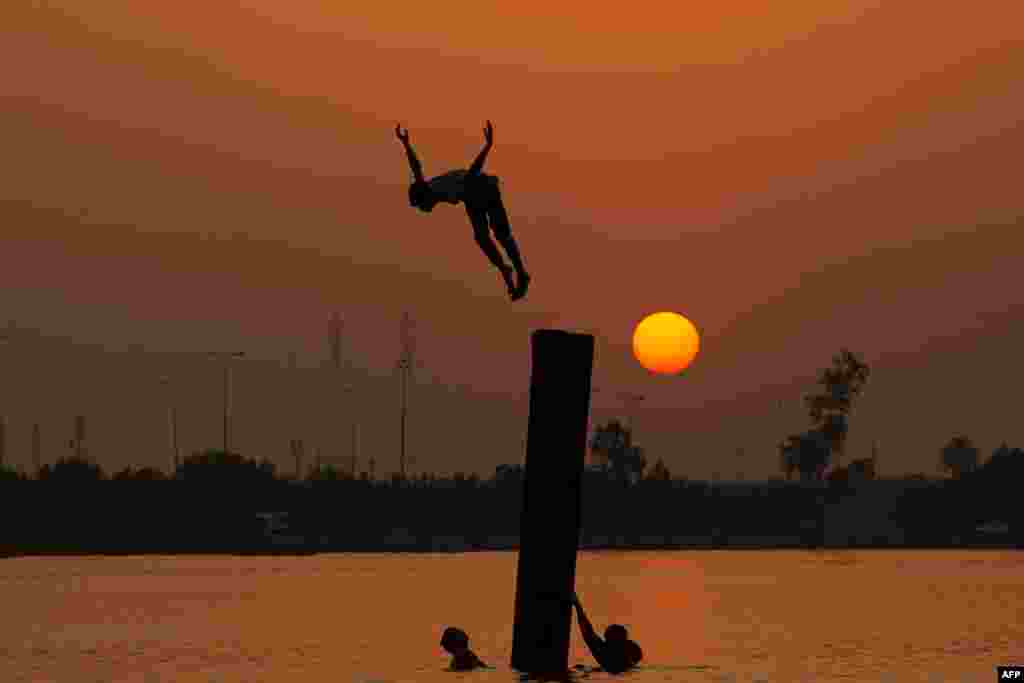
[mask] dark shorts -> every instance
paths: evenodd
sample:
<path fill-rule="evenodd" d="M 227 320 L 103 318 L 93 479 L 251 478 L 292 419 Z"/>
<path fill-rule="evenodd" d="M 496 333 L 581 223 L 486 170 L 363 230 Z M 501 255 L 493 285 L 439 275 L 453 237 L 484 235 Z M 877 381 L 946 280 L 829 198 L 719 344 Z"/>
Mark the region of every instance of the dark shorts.
<path fill-rule="evenodd" d="M 465 202 L 467 206 L 471 205 L 486 209 L 492 203 L 501 201 L 499 177 L 485 174 L 474 177 L 467 177 L 465 181 Z"/>
<path fill-rule="evenodd" d="M 486 233 L 489 228 L 497 237 L 503 238 L 511 235 L 509 221 L 502 199 L 500 191 L 500 185 L 498 177 L 481 173 L 480 177 L 466 178 L 464 204 L 468 215 L 476 233 Z"/>

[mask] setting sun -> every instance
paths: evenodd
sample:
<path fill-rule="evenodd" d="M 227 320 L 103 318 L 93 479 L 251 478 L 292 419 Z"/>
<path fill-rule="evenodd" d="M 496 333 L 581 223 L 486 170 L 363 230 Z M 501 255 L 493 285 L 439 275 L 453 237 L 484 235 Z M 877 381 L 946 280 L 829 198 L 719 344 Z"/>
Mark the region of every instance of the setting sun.
<path fill-rule="evenodd" d="M 675 374 L 680 372 L 691 364 L 699 349 L 699 335 L 695 326 L 685 317 L 673 312 L 658 312 L 645 317 L 636 327 L 633 337 L 633 349 L 636 359 L 649 371 L 661 374 Z"/>

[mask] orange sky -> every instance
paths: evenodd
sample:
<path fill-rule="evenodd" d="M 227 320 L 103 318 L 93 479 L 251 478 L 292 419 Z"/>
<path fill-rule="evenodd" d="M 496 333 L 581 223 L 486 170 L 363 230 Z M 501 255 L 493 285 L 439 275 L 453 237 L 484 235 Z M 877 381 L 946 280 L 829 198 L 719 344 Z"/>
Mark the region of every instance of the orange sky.
<path fill-rule="evenodd" d="M 424 369 L 439 385 L 468 386 L 502 397 L 526 389 L 528 331 L 542 324 L 592 332 L 599 338 L 595 384 L 646 394 L 640 441 L 677 471 L 708 475 L 719 453 L 757 452 L 750 477 L 770 473 L 770 441 L 800 426 L 798 416 L 775 428 L 768 408 L 809 388 L 808 380 L 841 345 L 850 345 L 877 367 L 876 383 L 850 438 L 879 438 L 894 452 L 892 470 L 930 469 L 949 429 L 964 429 L 987 449 L 1024 434 L 991 403 L 964 398 L 975 392 L 1014 391 L 990 387 L 1016 359 L 1022 298 L 1011 283 L 1023 242 L 1016 230 L 1024 206 L 1016 163 L 1023 141 L 1021 3 L 809 2 L 632 3 L 628 6 L 520 1 L 513 6 L 377 4 L 352 15 L 348 3 L 207 0 L 160 5 L 97 0 L 0 11 L 7 33 L 0 110 L 4 304 L 19 325 L 75 339 L 169 351 L 225 346 L 280 360 L 290 347 L 322 356 L 324 320 L 334 308 L 346 313 L 354 364 L 363 372 L 385 377 L 397 351 L 397 318 L 403 306 L 418 316 Z M 512 307 L 475 243 L 461 208 L 443 207 L 426 217 L 406 206 L 407 167 L 392 129 L 397 120 L 407 125 L 429 175 L 468 164 L 481 145 L 485 118 L 494 120 L 497 140 L 487 168 L 502 178 L 513 227 L 535 279 L 529 298 Z M 660 308 L 683 312 L 705 333 L 693 371 L 673 381 L 649 377 L 628 358 L 632 324 Z M 436 468 L 486 471 L 518 457 L 520 424 L 507 424 L 508 434 L 469 430 L 466 453 L 439 457 Z M 941 370 L 961 379 L 909 400 Z M 388 421 L 381 418 L 381 461 L 392 459 Z M 619 410 L 606 401 L 594 415 Z"/>

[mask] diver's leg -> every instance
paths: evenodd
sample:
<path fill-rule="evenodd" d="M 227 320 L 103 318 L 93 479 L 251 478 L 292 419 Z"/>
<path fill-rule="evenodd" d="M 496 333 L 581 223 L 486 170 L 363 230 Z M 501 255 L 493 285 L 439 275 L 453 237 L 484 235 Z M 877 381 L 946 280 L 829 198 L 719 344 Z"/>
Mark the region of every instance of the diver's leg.
<path fill-rule="evenodd" d="M 488 215 L 495 237 L 510 259 L 518 277 L 518 285 L 513 299 L 522 298 L 525 294 L 531 278 L 526 271 L 516 242 L 511 232 L 508 216 L 499 192 L 495 189 L 494 194 L 488 205 Z"/>
<path fill-rule="evenodd" d="M 486 210 L 466 204 L 466 210 L 473 227 L 475 241 L 494 266 L 499 270 L 510 295 L 514 293 L 516 288 L 512 276 L 513 268 L 506 265 L 500 253 L 491 238 Z"/>

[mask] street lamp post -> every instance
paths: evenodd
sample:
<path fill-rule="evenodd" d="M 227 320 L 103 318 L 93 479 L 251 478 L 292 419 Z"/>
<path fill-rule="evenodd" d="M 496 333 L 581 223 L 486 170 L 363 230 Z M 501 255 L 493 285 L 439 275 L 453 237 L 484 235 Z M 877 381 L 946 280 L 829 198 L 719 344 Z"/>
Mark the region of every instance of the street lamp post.
<path fill-rule="evenodd" d="M 177 432 L 176 421 L 176 409 L 169 376 L 162 376 L 159 381 L 165 388 L 167 403 L 168 436 L 170 452 L 170 470 L 172 477 L 176 470 L 178 459 Z"/>
<path fill-rule="evenodd" d="M 234 352 L 209 352 L 208 356 L 225 359 L 223 390 L 223 450 L 225 454 L 230 452 L 231 428 L 230 420 L 231 416 L 231 382 L 232 376 L 231 372 L 232 368 L 231 360 L 245 357 L 245 351 L 236 351 Z"/>
<path fill-rule="evenodd" d="M 407 421 L 409 385 L 412 380 L 412 371 L 418 364 L 415 358 L 415 344 L 413 330 L 413 323 L 410 315 L 406 311 L 402 317 L 400 325 L 400 355 L 395 367 L 400 372 L 401 392 L 400 425 L 400 455 L 399 462 L 401 479 L 404 483 L 406 477 L 406 425 Z"/>

